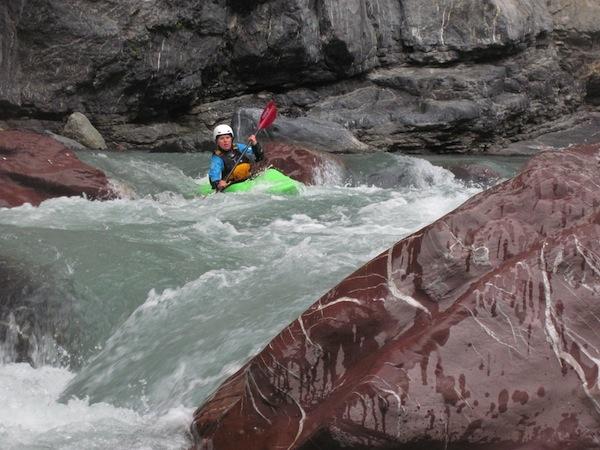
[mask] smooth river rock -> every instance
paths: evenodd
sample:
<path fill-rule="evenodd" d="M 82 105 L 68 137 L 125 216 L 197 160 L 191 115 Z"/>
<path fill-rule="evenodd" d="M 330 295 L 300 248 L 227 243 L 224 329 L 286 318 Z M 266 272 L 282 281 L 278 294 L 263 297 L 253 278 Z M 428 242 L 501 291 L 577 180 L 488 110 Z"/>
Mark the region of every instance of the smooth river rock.
<path fill-rule="evenodd" d="M 25 131 L 12 130 L 8 131 L 0 131 L 0 207 L 13 207 L 28 203 L 36 206 L 46 199 L 63 196 L 85 196 L 90 199 L 109 199 L 118 197 L 117 192 L 111 187 L 108 179 L 104 173 L 80 161 L 71 149 L 49 136 Z"/>
<path fill-rule="evenodd" d="M 402 240 L 346 278 L 317 301 L 229 379 L 195 412 L 191 428 L 195 449 L 426 449 L 483 450 L 600 448 L 600 391 L 598 380 L 600 354 L 600 144 L 540 153 L 514 178 L 477 195 L 452 212 Z"/>
<path fill-rule="evenodd" d="M 264 167 L 274 167 L 290 177 L 305 184 L 313 185 L 318 184 L 327 184 L 332 177 L 336 178 L 343 175 L 345 168 L 343 161 L 337 156 L 327 153 L 305 146 L 275 141 L 269 141 L 262 144 L 265 155 L 264 159 L 257 167 L 257 171 Z"/>

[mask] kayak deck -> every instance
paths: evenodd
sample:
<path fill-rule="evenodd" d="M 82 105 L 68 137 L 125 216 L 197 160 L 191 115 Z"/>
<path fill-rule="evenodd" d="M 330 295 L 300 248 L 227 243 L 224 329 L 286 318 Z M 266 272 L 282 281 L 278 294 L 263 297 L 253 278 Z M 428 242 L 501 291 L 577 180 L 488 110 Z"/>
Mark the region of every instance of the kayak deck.
<path fill-rule="evenodd" d="M 253 191 L 262 192 L 270 194 L 278 194 L 293 195 L 299 193 L 300 183 L 287 176 L 278 170 L 273 168 L 269 168 L 253 177 L 242 182 L 235 183 L 227 187 L 223 192 L 231 193 L 232 192 L 244 192 Z M 203 195 L 208 195 L 214 191 L 209 183 L 201 183 L 197 189 L 196 194 Z"/>

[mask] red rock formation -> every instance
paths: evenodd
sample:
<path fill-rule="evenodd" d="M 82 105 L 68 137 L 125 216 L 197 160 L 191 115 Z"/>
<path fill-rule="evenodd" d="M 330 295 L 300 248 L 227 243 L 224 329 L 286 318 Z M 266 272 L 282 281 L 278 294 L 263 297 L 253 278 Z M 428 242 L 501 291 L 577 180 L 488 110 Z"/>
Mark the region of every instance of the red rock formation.
<path fill-rule="evenodd" d="M 196 449 L 461 449 L 579 449 L 600 447 L 600 392 L 598 378 L 600 352 L 600 145 L 539 154 L 518 176 L 472 198 L 456 210 L 394 245 L 333 288 L 269 343 L 267 347 L 230 378 L 195 412 L 192 427 Z"/>
<path fill-rule="evenodd" d="M 38 205 L 44 200 L 55 197 L 85 195 L 91 199 L 108 199 L 119 197 L 110 187 L 106 176 L 100 171 L 80 161 L 71 150 L 49 136 L 23 131 L 0 131 L 0 206 L 12 207 L 27 203 Z"/>
<path fill-rule="evenodd" d="M 309 149 L 299 145 L 277 142 L 267 142 L 263 144 L 265 155 L 265 160 L 260 164 L 259 168 L 267 166 L 272 166 L 294 179 L 307 184 L 318 184 L 322 177 L 321 173 L 326 172 L 328 166 L 343 168 L 343 164 L 341 160 L 333 155 Z"/>

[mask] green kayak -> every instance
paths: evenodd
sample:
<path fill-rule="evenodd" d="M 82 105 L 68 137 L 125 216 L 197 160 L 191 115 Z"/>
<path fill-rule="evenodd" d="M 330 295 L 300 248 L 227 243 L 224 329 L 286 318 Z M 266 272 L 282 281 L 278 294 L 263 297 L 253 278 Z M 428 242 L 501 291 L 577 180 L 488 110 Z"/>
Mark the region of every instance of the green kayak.
<path fill-rule="evenodd" d="M 253 191 L 262 192 L 270 194 L 281 194 L 292 195 L 298 193 L 301 183 L 296 181 L 274 168 L 270 168 L 245 181 L 233 184 L 227 187 L 223 192 L 242 192 Z M 207 195 L 215 192 L 209 183 L 204 183 L 199 185 L 196 194 L 203 195 Z"/>

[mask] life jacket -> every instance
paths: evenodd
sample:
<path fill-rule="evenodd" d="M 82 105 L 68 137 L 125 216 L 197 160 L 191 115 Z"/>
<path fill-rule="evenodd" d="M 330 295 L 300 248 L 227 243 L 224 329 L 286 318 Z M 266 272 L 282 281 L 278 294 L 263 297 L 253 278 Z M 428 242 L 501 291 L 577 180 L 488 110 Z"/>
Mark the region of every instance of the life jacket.
<path fill-rule="evenodd" d="M 229 181 L 235 182 L 239 182 L 244 181 L 251 177 L 251 163 L 241 162 L 236 165 L 231 173 L 230 178 L 229 176 Z"/>
<path fill-rule="evenodd" d="M 223 152 L 217 149 L 213 153 L 223 161 L 224 167 L 222 174 L 223 180 L 231 173 L 229 181 L 237 182 L 242 181 L 250 177 L 250 168 L 251 170 L 250 160 L 245 154 L 240 158 L 241 153 L 236 144 L 233 144 L 231 151 Z M 237 167 L 235 162 L 239 160 Z"/>

